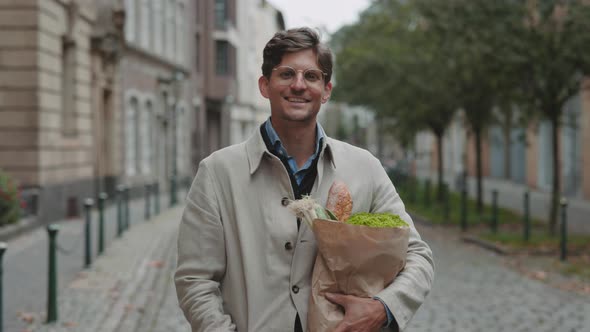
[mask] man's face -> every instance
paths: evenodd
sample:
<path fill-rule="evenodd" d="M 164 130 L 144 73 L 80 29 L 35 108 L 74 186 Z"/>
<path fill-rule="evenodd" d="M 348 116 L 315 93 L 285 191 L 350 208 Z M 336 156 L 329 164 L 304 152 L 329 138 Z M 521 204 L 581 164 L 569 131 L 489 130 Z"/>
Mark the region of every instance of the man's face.
<path fill-rule="evenodd" d="M 317 73 L 321 71 L 313 50 L 309 49 L 293 53 L 286 53 L 283 57 L 281 63 L 271 71 L 270 80 L 263 76 L 259 80 L 259 87 L 262 95 L 270 101 L 273 126 L 279 121 L 286 126 L 291 122 L 307 122 L 314 121 L 320 109 L 321 104 L 325 103 L 331 95 L 332 83 L 325 84 L 325 77 L 320 74 L 320 80 L 314 82 Z"/>

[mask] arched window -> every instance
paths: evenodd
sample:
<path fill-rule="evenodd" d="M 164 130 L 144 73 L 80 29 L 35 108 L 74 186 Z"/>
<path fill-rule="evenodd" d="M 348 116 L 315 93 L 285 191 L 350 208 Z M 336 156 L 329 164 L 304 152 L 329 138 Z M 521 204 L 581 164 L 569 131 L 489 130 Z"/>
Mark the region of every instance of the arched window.
<path fill-rule="evenodd" d="M 145 110 L 142 123 L 142 147 L 143 151 L 142 170 L 144 174 L 148 174 L 151 172 L 151 168 L 153 161 L 153 154 L 154 140 L 152 132 L 153 132 L 152 127 L 153 127 L 154 111 L 152 103 L 148 101 L 145 106 Z"/>
<path fill-rule="evenodd" d="M 137 98 L 132 98 L 129 102 L 126 109 L 125 128 L 125 136 L 126 140 L 125 149 L 125 170 L 128 175 L 133 175 L 137 173 L 137 157 L 138 131 L 137 122 L 139 111 L 139 104 Z"/>
<path fill-rule="evenodd" d="M 125 37 L 128 42 L 132 42 L 135 41 L 136 35 L 136 0 L 125 0 Z"/>

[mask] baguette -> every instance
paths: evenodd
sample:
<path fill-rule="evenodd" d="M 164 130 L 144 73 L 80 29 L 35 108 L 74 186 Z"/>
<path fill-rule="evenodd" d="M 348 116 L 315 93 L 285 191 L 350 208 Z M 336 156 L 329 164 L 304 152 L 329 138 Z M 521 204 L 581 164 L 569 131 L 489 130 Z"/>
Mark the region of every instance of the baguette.
<path fill-rule="evenodd" d="M 339 180 L 335 180 L 330 188 L 327 201 L 326 208 L 332 212 L 337 217 L 338 221 L 345 222 L 350 216 L 352 212 L 352 208 L 353 204 L 351 195 L 349 190 L 345 183 Z"/>

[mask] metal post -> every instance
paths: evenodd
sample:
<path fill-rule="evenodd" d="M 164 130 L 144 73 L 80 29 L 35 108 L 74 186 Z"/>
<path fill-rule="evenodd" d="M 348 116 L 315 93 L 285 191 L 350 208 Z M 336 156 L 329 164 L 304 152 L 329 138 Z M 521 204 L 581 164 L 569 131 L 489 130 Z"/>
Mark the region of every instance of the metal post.
<path fill-rule="evenodd" d="M 130 194 L 130 190 L 129 186 L 126 186 L 124 190 L 125 206 L 125 221 L 124 225 L 125 225 L 124 229 L 127 230 L 129 229 L 131 223 L 130 216 Z"/>
<path fill-rule="evenodd" d="M 523 216 L 524 228 L 524 242 L 528 242 L 530 238 L 530 216 L 529 218 L 530 209 L 529 202 L 530 204 L 529 195 L 530 195 L 528 191 L 527 190 L 524 194 L 524 212 Z"/>
<path fill-rule="evenodd" d="M 159 182 L 155 182 L 154 185 L 154 190 L 155 210 L 155 214 L 159 214 L 160 212 L 160 197 Z"/>
<path fill-rule="evenodd" d="M 48 286 L 47 319 L 47 323 L 55 322 L 58 318 L 57 295 L 57 273 L 56 238 L 59 228 L 57 225 L 52 224 L 47 226 L 47 229 L 49 237 L 49 245 Z"/>
<path fill-rule="evenodd" d="M 498 229 L 498 203 L 497 205 L 498 191 L 493 189 L 492 194 L 492 212 L 491 225 L 491 229 L 493 233 L 497 233 Z"/>
<path fill-rule="evenodd" d="M 145 209 L 144 214 L 145 220 L 149 220 L 150 218 L 150 193 L 151 185 L 149 184 L 145 184 L 145 193 L 144 191 L 145 197 Z"/>
<path fill-rule="evenodd" d="M 442 186 L 443 192 L 443 210 L 444 223 L 449 223 L 450 221 L 450 196 L 449 187 L 447 183 L 443 183 L 443 188 Z"/>
<path fill-rule="evenodd" d="M 123 231 L 123 196 L 124 188 L 122 185 L 118 185 L 116 190 L 117 212 L 117 237 L 120 237 Z"/>
<path fill-rule="evenodd" d="M 431 186 L 430 179 L 426 179 L 425 184 L 424 201 L 424 205 L 427 207 L 431 206 L 430 205 L 430 196 Z"/>
<path fill-rule="evenodd" d="M 562 218 L 561 227 L 561 239 L 560 243 L 561 249 L 561 253 L 560 257 L 561 261 L 566 261 L 567 257 L 567 216 L 566 212 L 567 208 L 567 200 L 564 198 L 562 198 L 560 203 L 561 207 L 561 220 Z"/>
<path fill-rule="evenodd" d="M 467 191 L 465 187 L 463 187 L 461 193 L 461 227 L 462 231 L 466 231 L 467 229 Z"/>
<path fill-rule="evenodd" d="M 103 253 L 105 244 L 105 231 L 104 216 L 105 202 L 108 197 L 107 193 L 101 192 L 99 195 L 98 199 L 99 225 L 99 234 L 98 253 L 99 255 Z"/>
<path fill-rule="evenodd" d="M 4 242 L 0 242 L 0 332 L 3 332 L 3 256 L 7 248 L 7 244 Z"/>
<path fill-rule="evenodd" d="M 84 267 L 87 268 L 91 265 L 92 255 L 92 251 L 91 246 L 92 248 L 91 237 L 91 226 L 92 228 L 91 219 L 91 209 L 94 203 L 91 198 L 87 198 L 84 203 L 85 215 L 85 248 L 84 263 Z"/>

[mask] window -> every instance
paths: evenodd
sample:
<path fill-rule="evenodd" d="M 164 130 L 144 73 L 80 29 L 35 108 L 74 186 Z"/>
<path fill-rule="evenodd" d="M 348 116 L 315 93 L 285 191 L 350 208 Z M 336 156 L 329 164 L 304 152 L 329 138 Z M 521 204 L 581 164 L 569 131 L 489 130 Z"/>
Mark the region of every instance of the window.
<path fill-rule="evenodd" d="M 125 0 L 125 12 L 126 16 L 125 23 L 125 37 L 127 41 L 134 41 L 136 36 L 136 0 Z"/>
<path fill-rule="evenodd" d="M 152 150 L 154 145 L 152 132 L 153 116 L 153 108 L 152 103 L 148 101 L 145 106 L 145 111 L 142 118 L 142 130 L 141 137 L 143 154 L 142 166 L 142 172 L 149 175 L 153 161 L 153 152 Z"/>
<path fill-rule="evenodd" d="M 195 61 L 195 67 L 197 72 L 200 72 L 200 36 L 197 34 L 195 38 L 195 51 L 194 55 Z"/>
<path fill-rule="evenodd" d="M 138 131 L 138 118 L 139 112 L 138 108 L 139 106 L 137 98 L 132 98 L 126 108 L 125 131 L 126 144 L 125 145 L 125 167 L 127 175 L 133 175 L 137 173 L 138 147 L 139 142 Z"/>
<path fill-rule="evenodd" d="M 153 45 L 155 53 L 161 55 L 163 48 L 163 39 L 162 41 L 163 35 L 162 33 L 163 29 L 163 22 L 162 18 L 163 12 L 162 0 L 154 0 L 154 9 L 153 14 L 154 12 L 153 25 Z"/>
<path fill-rule="evenodd" d="M 184 40 L 185 36 L 185 12 L 184 5 L 180 2 L 178 2 L 177 9 L 177 13 L 175 23 L 176 21 L 176 56 L 175 60 L 179 63 L 184 64 L 185 59 L 184 48 L 186 41 Z"/>
<path fill-rule="evenodd" d="M 175 37 L 175 10 L 176 6 L 175 1 L 168 1 L 166 8 L 166 40 L 167 42 L 165 48 L 167 50 L 166 55 L 169 59 L 174 59 L 175 51 L 175 46 L 176 42 Z"/>
<path fill-rule="evenodd" d="M 76 47 L 75 43 L 70 36 L 63 36 L 62 41 L 62 58 L 61 87 L 62 115 L 63 131 L 63 135 L 68 136 L 74 136 L 76 133 L 76 114 L 74 105 L 75 101 L 75 74 L 76 66 L 75 57 Z"/>
<path fill-rule="evenodd" d="M 214 14 L 215 16 L 215 24 L 216 28 L 221 29 L 225 29 L 227 24 L 228 15 L 227 0 L 215 0 Z"/>
<path fill-rule="evenodd" d="M 216 41 L 216 75 L 226 75 L 230 74 L 230 47 L 228 41 Z"/>
<path fill-rule="evenodd" d="M 151 0 L 141 0 L 141 9 L 139 18 L 140 24 L 140 29 L 138 32 L 140 38 L 141 46 L 146 49 L 150 49 L 150 41 L 152 33 L 151 32 L 151 11 L 152 9 Z"/>

